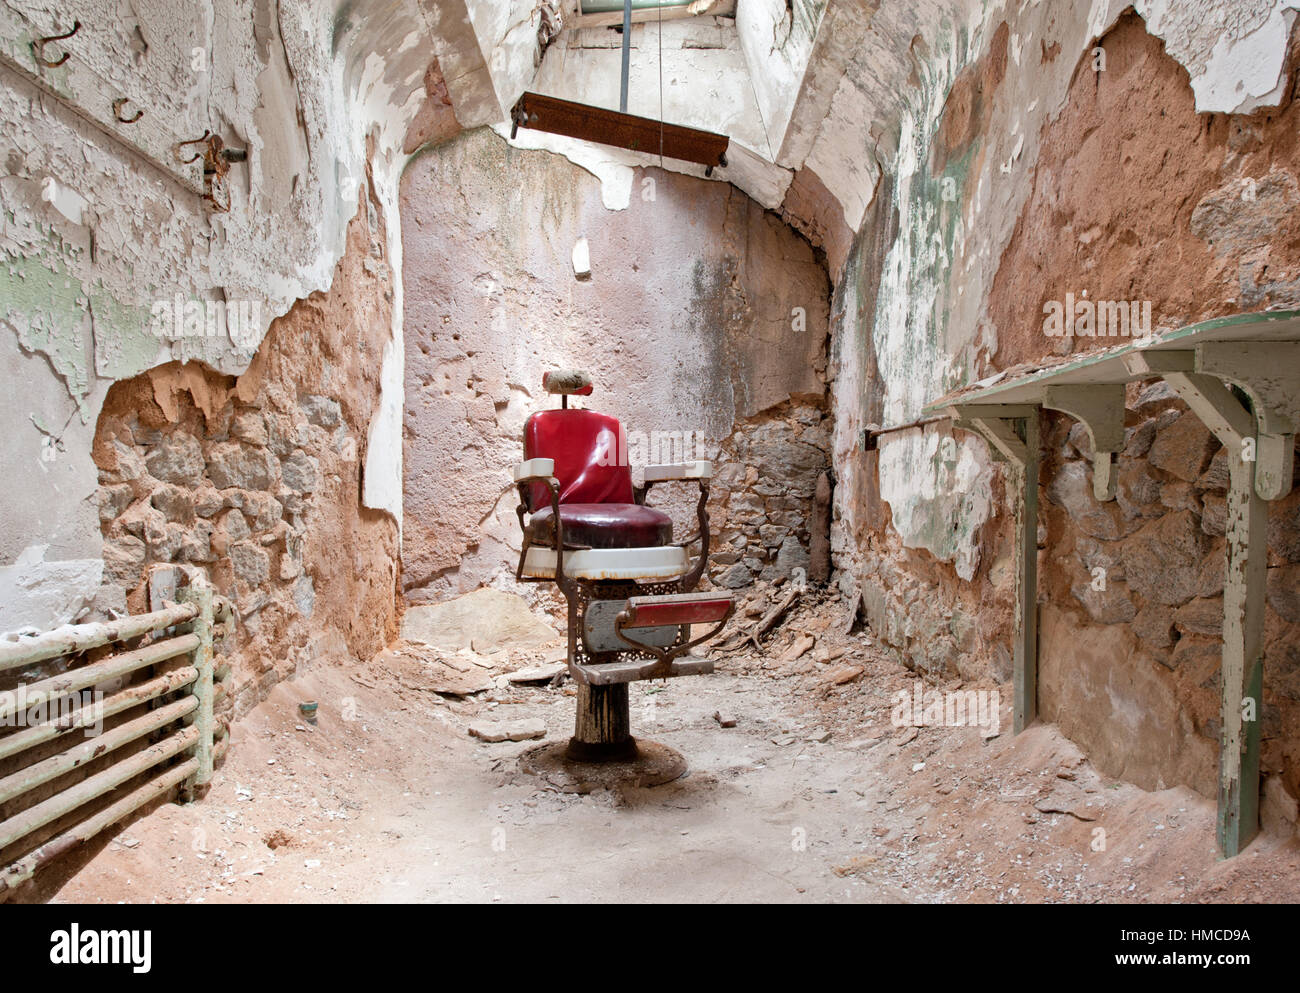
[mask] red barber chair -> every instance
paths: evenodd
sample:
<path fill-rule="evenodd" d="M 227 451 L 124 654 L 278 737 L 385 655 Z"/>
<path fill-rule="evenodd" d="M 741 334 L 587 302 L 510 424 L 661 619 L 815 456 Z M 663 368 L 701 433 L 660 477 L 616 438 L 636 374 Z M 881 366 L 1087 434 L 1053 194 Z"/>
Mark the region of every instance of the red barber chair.
<path fill-rule="evenodd" d="M 576 729 L 565 753 L 569 759 L 586 762 L 632 760 L 638 756 L 630 731 L 628 684 L 634 681 L 711 673 L 714 662 L 690 654 L 690 650 L 718 634 L 735 607 L 730 593 L 692 593 L 706 568 L 710 535 L 706 506 L 712 467 L 708 461 L 646 466 L 643 486 L 635 488 L 627 461 L 625 435 L 618 419 L 589 410 L 568 408 L 569 396 L 590 396 L 593 386 L 585 372 L 567 371 L 544 374 L 543 388 L 562 397 L 562 407 L 532 414 L 524 428 L 524 462 L 513 469 L 520 500 L 517 512 L 524 537 L 516 576 L 520 581 L 555 582 L 568 602 L 568 669 L 579 689 Z M 644 504 L 650 487 L 673 480 L 698 484 L 698 534 L 673 543 L 673 522 L 667 514 Z M 714 625 L 701 637 L 690 636 L 695 625 Z M 689 548 L 698 543 L 699 551 L 692 561 Z"/>

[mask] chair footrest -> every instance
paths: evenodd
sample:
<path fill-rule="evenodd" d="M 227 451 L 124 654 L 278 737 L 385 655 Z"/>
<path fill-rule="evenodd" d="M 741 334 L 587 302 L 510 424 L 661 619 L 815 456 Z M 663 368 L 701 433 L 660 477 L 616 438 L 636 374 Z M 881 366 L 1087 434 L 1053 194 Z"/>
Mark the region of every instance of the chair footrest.
<path fill-rule="evenodd" d="M 711 674 L 714 670 L 714 660 L 690 656 L 683 656 L 672 660 L 666 666 L 656 660 L 637 659 L 590 665 L 569 665 L 570 673 L 577 682 L 590 685 L 607 685 L 659 678 L 671 678 L 681 676 Z"/>
<path fill-rule="evenodd" d="M 733 598 L 729 593 L 702 592 L 653 596 L 638 596 L 629 598 L 624 612 L 627 618 L 620 625 L 626 629 L 675 625 L 717 623 L 728 617 L 734 608 Z"/>

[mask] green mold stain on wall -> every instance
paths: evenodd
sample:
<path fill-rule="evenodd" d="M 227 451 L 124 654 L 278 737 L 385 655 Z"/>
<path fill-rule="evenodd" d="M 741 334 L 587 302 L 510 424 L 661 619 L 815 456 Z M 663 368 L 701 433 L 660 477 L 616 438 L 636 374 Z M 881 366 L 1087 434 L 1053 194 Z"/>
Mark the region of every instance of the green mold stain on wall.
<path fill-rule="evenodd" d="M 961 221 L 970 172 L 980 142 L 977 138 L 946 164 L 939 175 L 930 175 L 931 152 L 941 125 L 946 100 L 960 71 L 970 63 L 972 34 L 966 26 L 947 22 L 936 35 L 932 52 L 919 44 L 913 49 L 915 86 L 906 95 L 899 125 L 897 151 L 891 171 L 896 178 L 894 203 L 899 215 L 899 234 L 886 255 L 872 328 L 883 391 L 883 421 L 890 425 L 918 418 L 924 404 L 963 381 L 967 370 L 953 363 L 947 303 L 952 288 L 953 260 L 959 255 L 964 234 Z M 988 473 L 965 444 L 946 445 L 934 429 L 903 432 L 881 439 L 880 494 L 890 503 L 893 523 L 907 546 L 929 549 L 939 559 L 956 562 L 960 574 L 973 574 L 978 555 L 976 534 L 989 515 Z"/>

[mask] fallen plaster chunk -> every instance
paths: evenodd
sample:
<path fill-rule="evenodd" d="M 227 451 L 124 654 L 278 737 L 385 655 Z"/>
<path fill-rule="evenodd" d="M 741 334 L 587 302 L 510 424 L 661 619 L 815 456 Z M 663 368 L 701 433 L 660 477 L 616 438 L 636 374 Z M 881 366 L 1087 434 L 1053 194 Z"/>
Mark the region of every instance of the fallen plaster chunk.
<path fill-rule="evenodd" d="M 567 662 L 561 661 L 534 666 L 527 667 L 508 674 L 507 678 L 510 683 L 516 684 L 548 682 L 567 669 Z"/>
<path fill-rule="evenodd" d="M 539 719 L 521 719 L 507 722 L 477 722 L 468 726 L 469 735 L 491 743 L 506 741 L 522 741 L 543 738 L 546 730 L 544 722 Z"/>

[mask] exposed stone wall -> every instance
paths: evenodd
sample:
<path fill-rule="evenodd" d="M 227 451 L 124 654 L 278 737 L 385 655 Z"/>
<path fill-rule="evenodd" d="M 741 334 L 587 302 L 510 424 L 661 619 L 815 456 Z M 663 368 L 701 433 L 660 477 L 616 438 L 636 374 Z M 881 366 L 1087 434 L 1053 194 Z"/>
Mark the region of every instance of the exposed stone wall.
<path fill-rule="evenodd" d="M 772 566 L 784 543 L 786 562 L 797 556 L 790 537 L 806 544 L 802 523 L 817 474 L 827 464 L 827 431 L 821 427 L 830 290 L 824 266 L 806 239 L 732 186 L 652 169 L 635 171 L 630 206 L 620 211 L 606 207 L 599 179 L 556 154 L 512 148 L 494 133 L 481 128 L 427 152 L 407 170 L 402 187 L 406 371 L 403 588 L 412 601 L 436 600 L 512 574 L 519 549 L 516 497 L 507 472 L 521 457 L 522 424 L 532 412 L 559 404 L 540 389 L 544 370 L 579 367 L 593 374 L 595 393 L 574 403 L 619 416 L 630 433 L 629 458 L 635 464 L 718 455 L 720 477 L 714 487 L 715 522 L 729 548 L 728 583 L 740 583 Z M 650 500 L 669 508 L 681 537 L 695 530 L 692 487 L 660 486 Z M 591 276 L 579 279 L 573 270 L 572 251 L 582 237 L 589 248 Z M 688 454 L 679 443 L 651 453 L 655 438 L 690 437 Z"/>
<path fill-rule="evenodd" d="M 134 613 L 147 610 L 147 570 L 153 563 L 182 562 L 206 567 L 218 591 L 233 601 L 239 621 L 225 648 L 235 663 L 235 699 L 240 708 L 250 705 L 300 663 L 319 656 L 369 656 L 395 634 L 397 526 L 389 515 L 362 507 L 360 496 L 368 423 L 379 396 L 379 357 L 389 333 L 392 281 L 375 203 L 366 199 L 348 231 L 348 247 L 328 292 L 311 294 L 274 323 L 245 374 L 226 377 L 199 364 L 170 363 L 112 386 L 96 429 L 94 456 L 100 472 L 99 502 L 107 580 L 101 603 Z"/>
<path fill-rule="evenodd" d="M 1074 422 L 1058 415 L 1045 435 L 1043 519 L 1046 525 L 1039 598 L 1045 603 L 1040 645 L 1040 699 L 1043 715 L 1098 757 L 1101 767 L 1150 788 L 1179 781 L 1213 793 L 1220 722 L 1219 687 L 1222 641 L 1227 472 L 1226 452 L 1193 413 L 1161 382 L 1133 391 L 1125 451 L 1119 455 L 1117 500 L 1101 503 L 1093 499 L 1086 433 Z M 1300 764 L 1300 557 L 1300 493 L 1269 505 L 1267 602 L 1262 730 L 1262 769 L 1284 774 L 1294 796 Z"/>
<path fill-rule="evenodd" d="M 715 534 L 711 559 L 713 579 L 724 588 L 741 588 L 757 579 L 770 580 L 809 567 L 811 509 L 818 475 L 829 468 L 829 424 L 822 406 L 790 402 L 740 425 L 715 456 L 715 475 L 711 488 L 710 522 Z"/>
<path fill-rule="evenodd" d="M 1295 40 L 1278 107 L 1240 116 L 1197 112 L 1187 72 L 1131 12 L 1096 40 L 1071 49 L 1069 19 L 1030 32 L 1022 11 L 1007 14 L 1012 30 L 991 30 L 980 54 L 954 75 L 936 131 L 908 153 L 928 169 L 919 200 L 916 174 L 908 177 L 910 196 L 892 191 L 888 174 L 850 251 L 834 295 L 831 371 L 835 401 L 835 467 L 841 482 L 832 542 L 843 588 L 862 591 L 864 612 L 877 633 L 912 666 L 935 676 L 1009 678 L 1013 580 L 1010 504 L 1003 471 L 989 469 L 983 443 L 944 424 L 900 433 L 874 453 L 860 450 L 862 427 L 916 417 L 920 408 L 890 403 L 900 369 L 926 383 L 931 398 L 960 383 L 1066 352 L 1114 344 L 1116 339 L 1047 337 L 1043 306 L 1069 292 L 1097 299 L 1152 301 L 1153 329 L 1179 326 L 1221 314 L 1295 305 L 1300 256 L 1293 205 L 1298 171 L 1294 92 Z M 1045 415 L 1040 525 L 1040 712 L 1077 740 L 1106 772 L 1152 788 L 1183 783 L 1212 795 L 1216 770 L 1226 474 L 1213 436 L 1163 386 L 1135 383 L 1128 395 L 1128 445 L 1119 462 L 1119 499 L 1102 505 L 1093 500 L 1083 430 L 1063 415 Z M 1294 495 L 1269 507 L 1269 577 L 1263 717 L 1263 769 L 1300 793 L 1300 636 L 1295 607 L 1295 545 L 1300 499 Z M 1002 120 L 1029 78 L 1068 80 L 1062 105 L 1023 141 L 1033 157 L 989 159 Z M 971 265 L 973 229 L 944 227 L 954 208 L 967 223 L 989 198 L 1018 206 L 989 274 Z M 932 215 L 948 260 L 916 254 L 905 229 Z M 891 327 L 933 337 L 942 369 L 920 347 L 899 356 Z M 1031 33 L 1043 43 L 1008 63 L 1005 47 Z M 918 319 L 918 299 L 946 306 L 946 314 Z M 944 195 L 943 179 L 956 176 L 957 208 Z M 1105 52 L 1104 71 L 1094 72 L 1095 46 Z"/>

